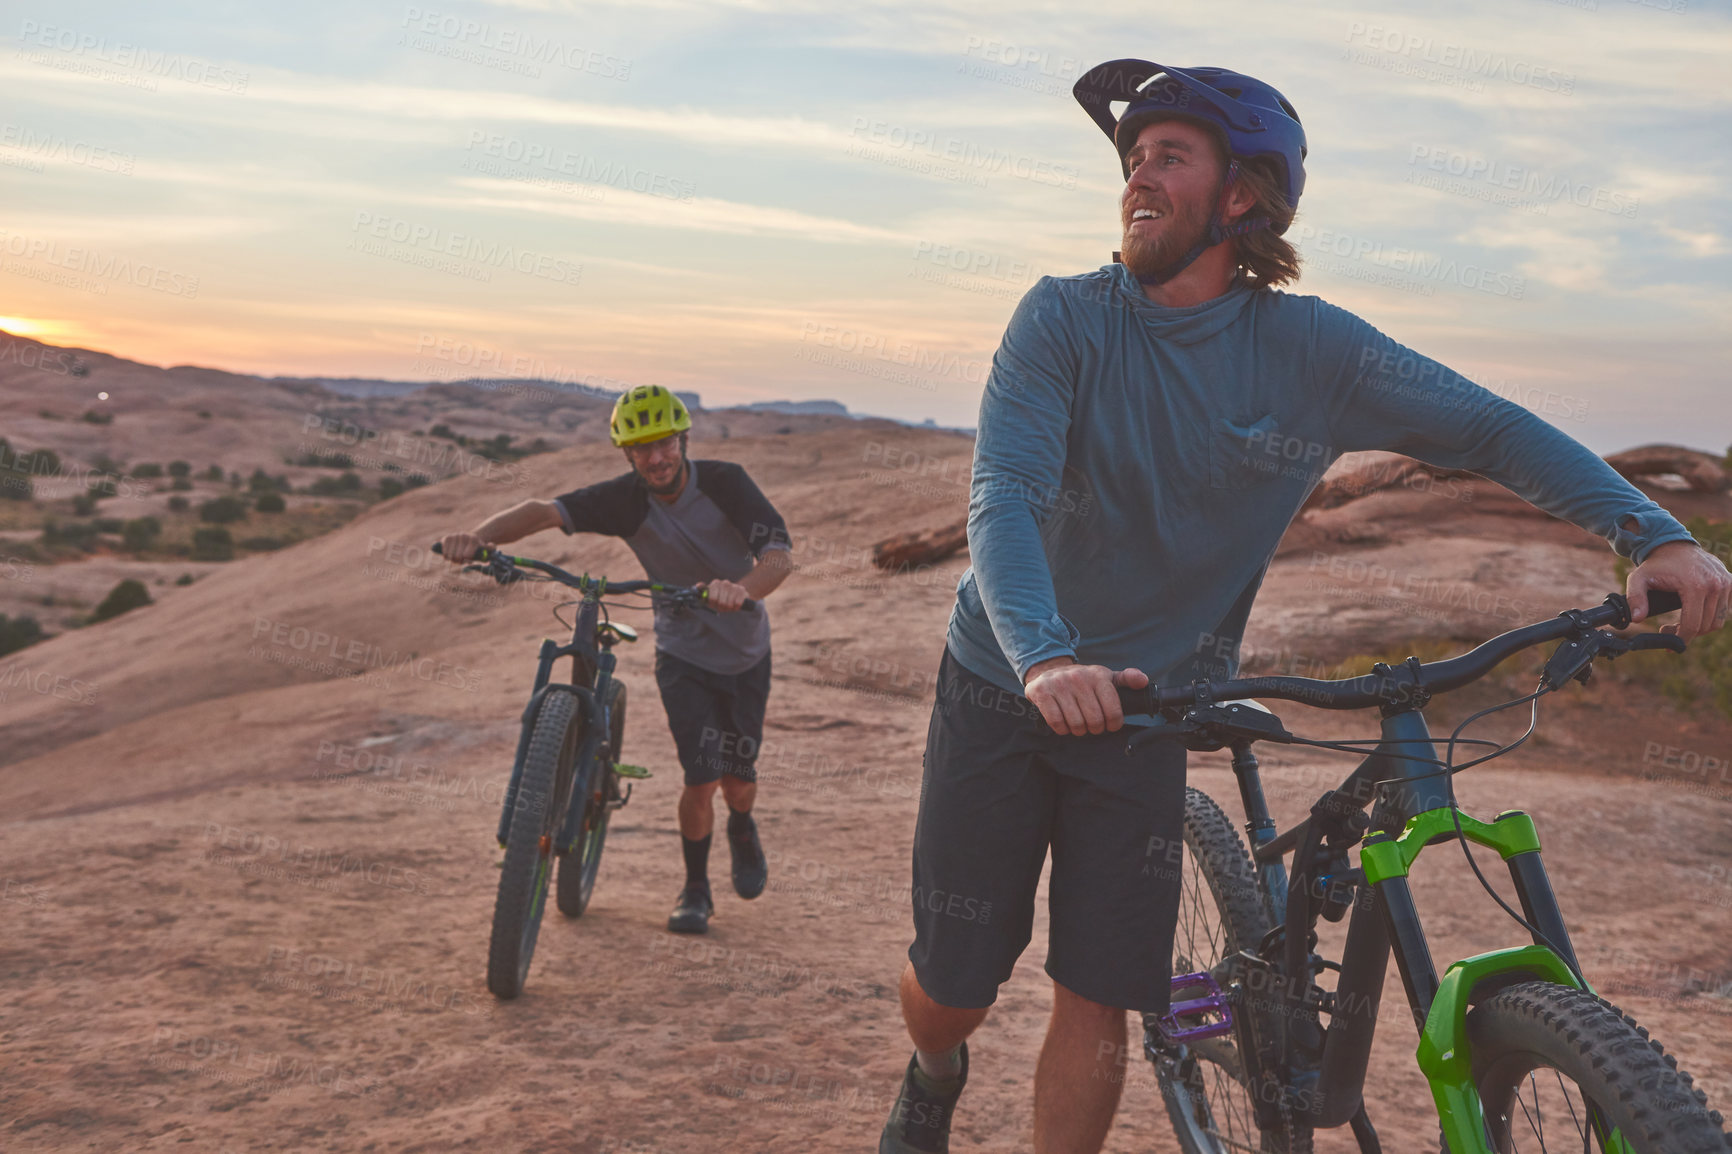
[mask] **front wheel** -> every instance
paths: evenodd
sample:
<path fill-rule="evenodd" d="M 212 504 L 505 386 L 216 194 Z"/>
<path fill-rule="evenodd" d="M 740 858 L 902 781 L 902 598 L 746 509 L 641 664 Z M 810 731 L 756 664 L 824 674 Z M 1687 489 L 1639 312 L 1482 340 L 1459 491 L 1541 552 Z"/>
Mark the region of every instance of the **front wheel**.
<path fill-rule="evenodd" d="M 552 873 L 553 841 L 570 804 L 575 757 L 580 730 L 575 697 L 565 692 L 548 692 L 540 706 L 524 762 L 517 799 L 519 809 L 511 821 L 494 914 L 488 964 L 488 989 L 499 999 L 511 999 L 521 994 L 534 949 Z M 539 821 L 530 820 L 531 814 L 539 814 Z"/>
<path fill-rule="evenodd" d="M 1504 989 L 1469 1012 L 1466 1023 L 1472 1050 L 1473 1077 L 1481 1099 L 1491 1146 L 1501 1154 L 1538 1154 L 1545 1151 L 1627 1151 L 1633 1154 L 1725 1154 L 1731 1148 L 1719 1114 L 1707 1109 L 1705 1096 L 1634 1020 L 1592 993 L 1550 983 L 1530 982 Z"/>
<path fill-rule="evenodd" d="M 582 826 L 571 852 L 559 858 L 557 881 L 557 905 L 563 915 L 573 918 L 580 917 L 585 911 L 592 896 L 609 822 L 618 791 L 618 778 L 612 767 L 619 762 L 626 710 L 626 685 L 615 680 L 610 686 L 607 708 L 609 719 L 609 739 L 606 747 L 599 750 L 589 765 L 581 768 L 578 797 L 575 803 L 583 806 Z"/>

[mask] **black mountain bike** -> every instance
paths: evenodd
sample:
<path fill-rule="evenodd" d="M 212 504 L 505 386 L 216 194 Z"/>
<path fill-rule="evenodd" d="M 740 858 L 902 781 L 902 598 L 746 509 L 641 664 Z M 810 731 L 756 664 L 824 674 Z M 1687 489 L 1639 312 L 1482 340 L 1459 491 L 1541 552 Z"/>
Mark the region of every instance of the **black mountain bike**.
<path fill-rule="evenodd" d="M 1533 731 L 1539 697 L 1589 676 L 1593 660 L 1644 649 L 1684 650 L 1682 638 L 1663 634 L 1615 635 L 1630 624 L 1626 599 L 1614 593 L 1603 605 L 1504 633 L 1462 656 L 1434 663 L 1377 664 L 1367 676 L 1334 681 L 1274 676 L 1119 691 L 1127 714 L 1154 714 L 1160 722 L 1129 738 L 1128 748 L 1162 735 L 1181 736 L 1192 750 L 1230 749 L 1251 852 L 1226 815 L 1204 792 L 1187 788 L 1181 899 L 1174 949 L 1171 1013 L 1144 1015 L 1144 1043 L 1180 1144 L 1188 1154 L 1311 1151 L 1314 1130 L 1349 1125 L 1363 1154 L 1382 1150 L 1363 1101 L 1363 1090 L 1388 959 L 1393 952 L 1420 1039 L 1416 1057 L 1434 1096 L 1446 1154 L 1597 1150 L 1625 1154 L 1725 1154 L 1732 1146 L 1704 1095 L 1634 1020 L 1593 992 L 1582 972 L 1542 861 L 1534 821 L 1518 810 L 1482 822 L 1457 807 L 1452 775 L 1519 746 Z M 1456 961 L 1438 976 L 1409 887 L 1408 871 L 1424 847 L 1458 841 L 1481 885 L 1533 942 Z M 1261 740 L 1367 755 L 1340 786 L 1323 794 L 1304 821 L 1279 834 L 1271 818 L 1251 746 Z M 1432 695 L 1461 688 L 1528 647 L 1559 640 L 1532 694 L 1474 713 L 1446 739 L 1431 737 L 1422 712 Z M 1381 707 L 1381 740 L 1316 741 L 1294 736 L 1252 697 L 1284 699 L 1330 709 Z M 1532 703 L 1528 732 L 1509 744 L 1460 737 L 1464 728 L 1488 713 Z M 1496 851 L 1508 867 L 1521 911 L 1502 901 L 1481 873 L 1469 844 Z M 1318 918 L 1336 922 L 1352 913 L 1340 962 L 1316 954 Z M 1651 613 L 1679 608 L 1677 595 L 1650 591 Z M 1457 761 L 1459 746 L 1495 746 L 1470 760 Z M 1333 990 L 1317 984 L 1325 971 L 1334 971 Z"/>
<path fill-rule="evenodd" d="M 503 586 L 523 581 L 556 582 L 578 591 L 580 598 L 554 606 L 555 617 L 572 628 L 572 640 L 562 647 L 550 639 L 542 641 L 532 695 L 522 715 L 520 735 L 496 836 L 505 853 L 494 914 L 488 964 L 488 989 L 501 1000 L 514 998 L 523 991 L 550 885 L 555 891 L 557 908 L 568 918 L 582 917 L 593 892 L 611 813 L 629 802 L 632 785 L 620 792 L 619 779 L 647 779 L 649 771 L 620 762 L 627 699 L 626 684 L 615 679 L 614 645 L 639 639 L 632 627 L 609 620 L 608 608 L 643 608 L 647 605 L 603 601 L 603 595 L 646 594 L 664 604 L 709 611 L 705 590 L 646 581 L 609 582 L 606 578 L 575 575 L 548 563 L 484 548 L 464 571 L 486 573 Z M 568 656 L 573 660 L 569 684 L 552 680 L 554 661 Z M 576 605 L 576 622 L 568 622 L 558 611 Z"/>

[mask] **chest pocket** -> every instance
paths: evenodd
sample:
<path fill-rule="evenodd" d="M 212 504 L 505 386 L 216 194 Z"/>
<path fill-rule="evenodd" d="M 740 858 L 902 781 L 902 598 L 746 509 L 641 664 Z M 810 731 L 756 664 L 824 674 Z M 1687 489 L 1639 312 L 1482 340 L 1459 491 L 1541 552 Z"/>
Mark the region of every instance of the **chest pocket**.
<path fill-rule="evenodd" d="M 1277 425 L 1276 415 L 1271 413 L 1247 425 L 1221 416 L 1213 419 L 1210 428 L 1210 467 L 1212 487 L 1218 489 L 1243 490 L 1272 479 L 1279 474 L 1282 464 L 1279 454 L 1269 452 Z"/>

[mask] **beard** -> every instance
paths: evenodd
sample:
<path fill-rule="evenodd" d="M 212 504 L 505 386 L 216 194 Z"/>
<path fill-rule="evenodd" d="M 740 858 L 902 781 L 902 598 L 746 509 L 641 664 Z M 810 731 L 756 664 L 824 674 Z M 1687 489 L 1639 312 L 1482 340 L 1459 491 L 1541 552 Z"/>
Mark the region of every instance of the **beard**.
<path fill-rule="evenodd" d="M 1138 280 L 1156 276 L 1206 241 L 1212 217 L 1212 208 L 1218 201 L 1221 190 L 1218 186 L 1207 199 L 1182 210 L 1169 204 L 1157 235 L 1149 236 L 1133 231 L 1130 220 L 1126 220 L 1121 245 L 1121 261 Z M 1139 204 L 1125 207 L 1127 215 L 1137 208 L 1158 206 Z"/>
<path fill-rule="evenodd" d="M 663 485 L 657 485 L 639 468 L 639 473 L 643 478 L 646 485 L 652 493 L 659 495 L 671 495 L 680 491 L 689 464 L 682 453 L 678 468 L 673 472 L 671 480 Z"/>

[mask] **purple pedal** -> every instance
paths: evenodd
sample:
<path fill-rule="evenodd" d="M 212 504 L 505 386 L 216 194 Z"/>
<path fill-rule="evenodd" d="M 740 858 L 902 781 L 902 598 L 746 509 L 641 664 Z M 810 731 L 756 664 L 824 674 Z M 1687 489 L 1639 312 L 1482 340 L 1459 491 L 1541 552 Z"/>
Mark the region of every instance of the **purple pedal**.
<path fill-rule="evenodd" d="M 1157 1026 L 1164 1039 L 1173 1043 L 1185 1043 L 1228 1034 L 1233 1028 L 1232 1012 L 1225 995 L 1211 974 L 1204 972 L 1173 976 L 1171 980 L 1169 1013 L 1158 1020 Z M 1180 1026 L 1180 1018 L 1214 1014 L 1219 1018 L 1187 1026 Z M 1179 998 L 1180 992 L 1198 989 L 1205 991 L 1201 997 Z"/>

